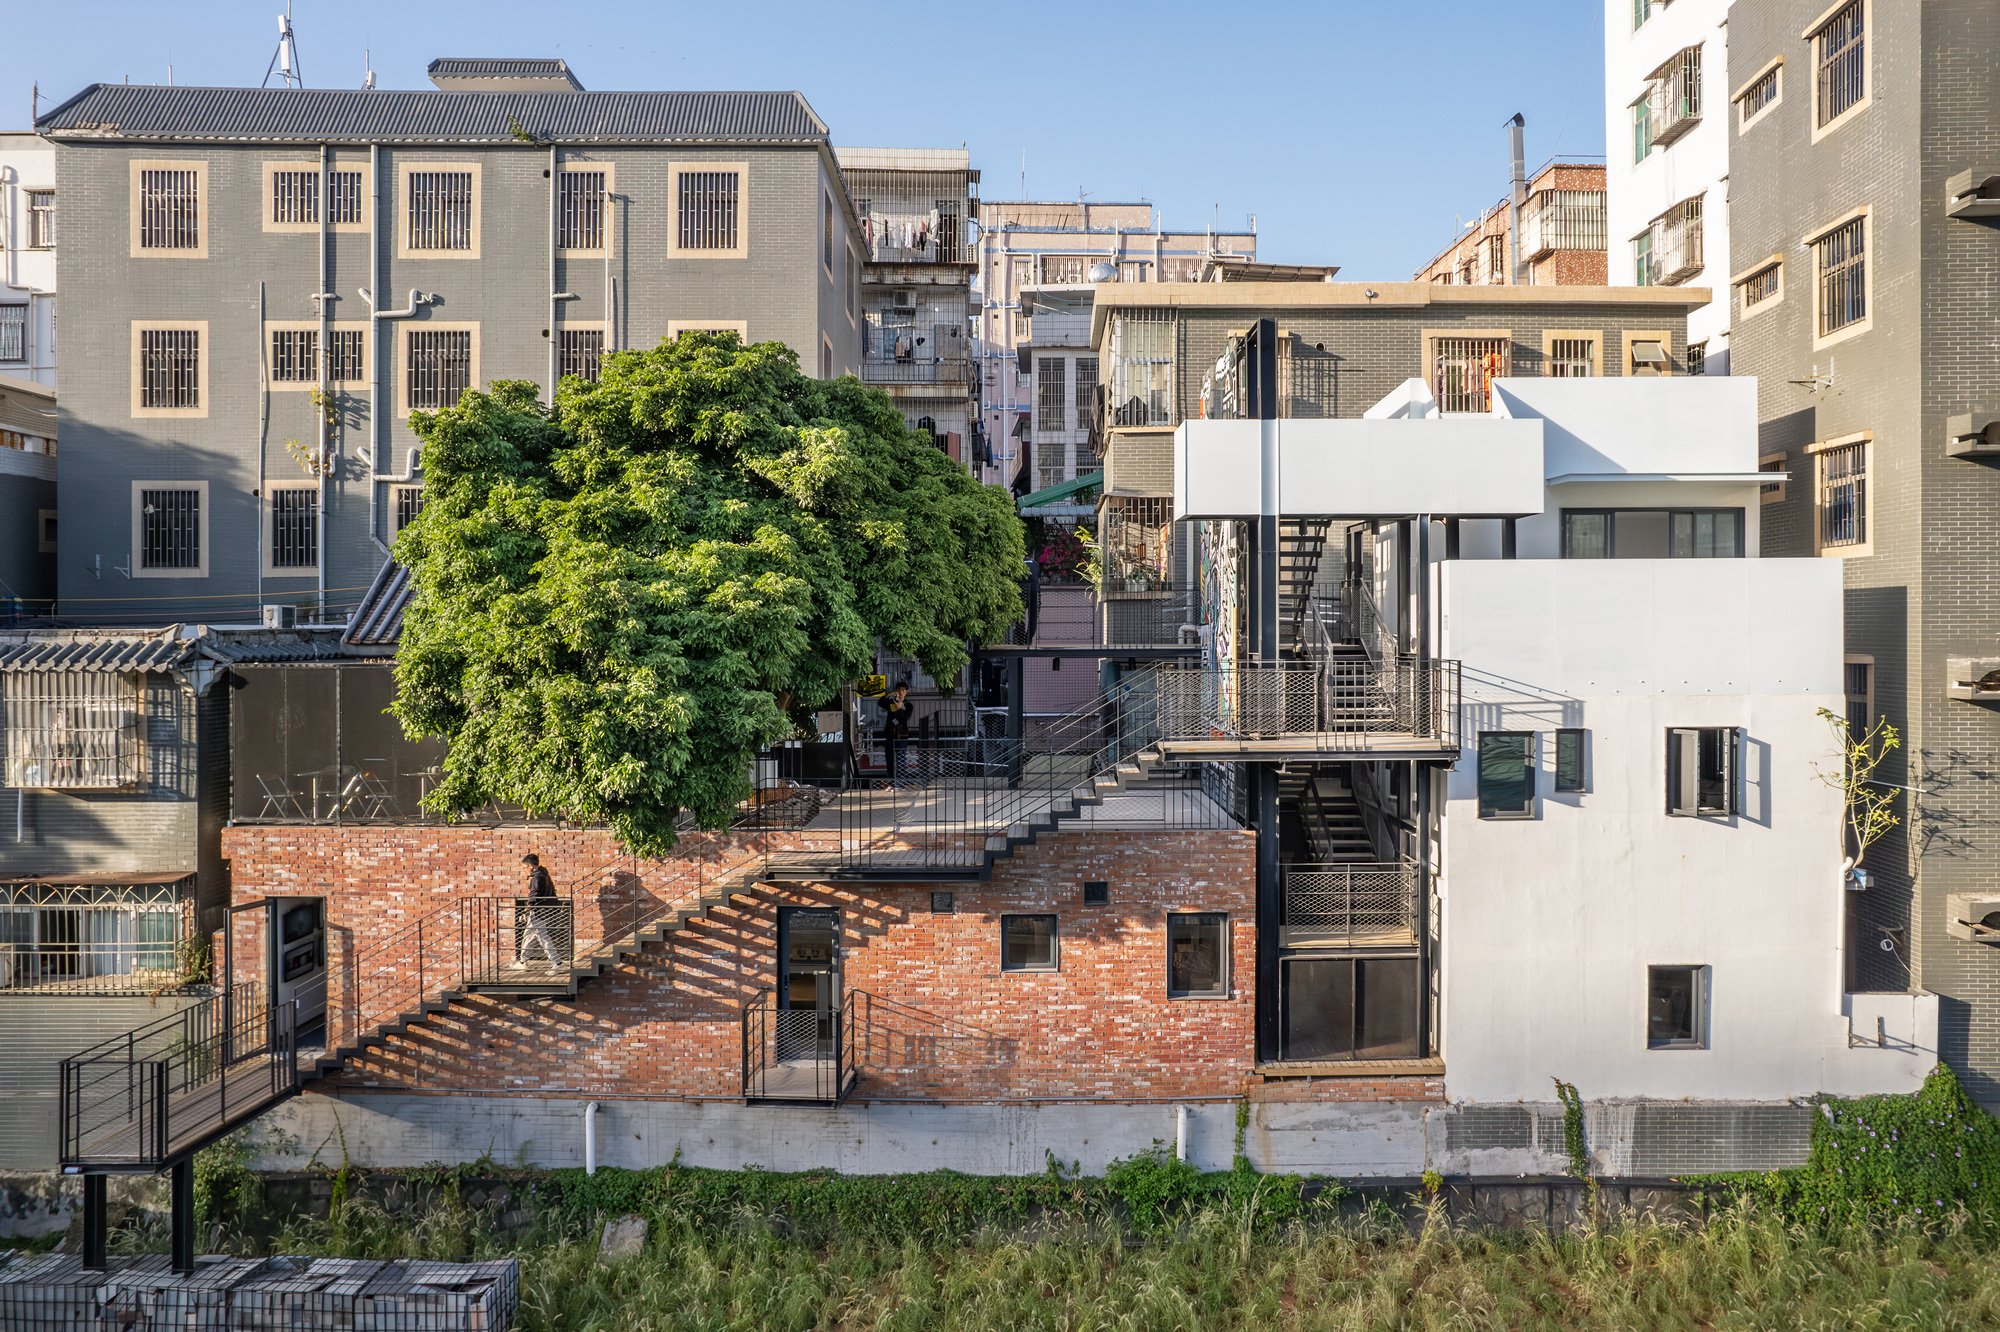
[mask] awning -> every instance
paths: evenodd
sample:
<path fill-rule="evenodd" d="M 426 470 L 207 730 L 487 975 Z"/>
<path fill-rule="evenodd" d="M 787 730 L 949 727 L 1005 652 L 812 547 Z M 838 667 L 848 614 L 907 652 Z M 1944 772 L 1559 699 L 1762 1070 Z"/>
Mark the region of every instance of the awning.
<path fill-rule="evenodd" d="M 1021 497 L 1018 502 L 1019 508 L 1026 509 L 1059 503 L 1088 489 L 1102 487 L 1104 471 L 1100 470 L 1060 484 L 1042 489 Z"/>

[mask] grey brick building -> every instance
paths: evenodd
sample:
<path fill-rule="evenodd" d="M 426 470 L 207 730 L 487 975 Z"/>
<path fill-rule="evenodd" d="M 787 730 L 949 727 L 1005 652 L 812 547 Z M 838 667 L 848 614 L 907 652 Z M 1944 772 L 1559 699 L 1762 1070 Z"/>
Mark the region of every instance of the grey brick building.
<path fill-rule="evenodd" d="M 1762 466 L 1789 474 L 1765 491 L 1765 551 L 1845 560 L 1849 717 L 1888 717 L 1904 737 L 1885 780 L 1912 787 L 1897 808 L 1903 826 L 1867 853 L 1868 887 L 1849 895 L 1849 982 L 1856 989 L 1924 988 L 1942 996 L 1940 1051 L 1984 1104 L 2000 1105 L 2000 959 L 1988 944 L 1953 936 L 1947 923 L 1994 889 L 2000 868 L 2000 787 L 1993 778 L 2000 719 L 1965 686 L 2000 664 L 2000 607 L 1992 571 L 2000 561 L 1994 457 L 2000 455 L 2000 232 L 2000 9 L 1987 0 L 1775 0 L 1730 11 L 1733 372 L 1759 378 Z"/>
<path fill-rule="evenodd" d="M 387 543 L 420 503 L 422 473 L 409 413 L 497 379 L 535 380 L 547 395 L 561 373 L 594 374 L 599 356 L 693 329 L 728 329 L 793 346 L 806 373 L 829 377 L 861 367 L 858 224 L 823 124 L 798 93 L 583 92 L 558 61 L 541 62 L 574 91 L 516 92 L 519 62 L 495 62 L 487 85 L 477 62 L 453 61 L 437 92 L 91 86 L 44 116 L 37 129 L 55 144 L 66 209 L 59 275 L 69 298 L 64 350 L 81 371 L 65 389 L 58 591 L 64 616 L 106 623 L 254 620 L 269 603 L 342 622 L 386 558 Z"/>

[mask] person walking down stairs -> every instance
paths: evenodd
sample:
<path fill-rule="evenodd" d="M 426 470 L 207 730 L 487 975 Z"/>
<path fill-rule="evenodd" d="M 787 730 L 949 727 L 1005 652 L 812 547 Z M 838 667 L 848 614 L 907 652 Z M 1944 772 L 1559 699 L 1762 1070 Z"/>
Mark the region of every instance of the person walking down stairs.
<path fill-rule="evenodd" d="M 540 864 L 538 855 L 530 853 L 523 857 L 523 864 L 529 867 L 526 900 L 520 907 L 522 927 L 518 933 L 516 964 L 523 964 L 530 960 L 531 951 L 539 947 L 544 961 L 553 963 L 561 961 L 552 928 L 558 918 L 557 897 L 550 873 Z"/>

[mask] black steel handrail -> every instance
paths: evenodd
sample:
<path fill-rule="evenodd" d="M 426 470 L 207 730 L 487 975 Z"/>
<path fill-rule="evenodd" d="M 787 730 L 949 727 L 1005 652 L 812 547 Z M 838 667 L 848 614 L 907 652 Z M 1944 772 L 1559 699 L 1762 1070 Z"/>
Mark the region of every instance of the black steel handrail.
<path fill-rule="evenodd" d="M 856 1000 L 863 992 L 847 989 L 838 1008 L 779 1008 L 775 987 L 761 987 L 741 1011 L 742 1094 L 745 1099 L 839 1105 L 858 1082 Z"/>

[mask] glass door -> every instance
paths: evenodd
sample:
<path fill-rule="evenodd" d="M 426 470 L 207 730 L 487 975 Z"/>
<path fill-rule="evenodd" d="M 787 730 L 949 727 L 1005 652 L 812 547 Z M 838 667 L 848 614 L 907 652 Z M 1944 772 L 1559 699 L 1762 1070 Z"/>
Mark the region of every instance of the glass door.
<path fill-rule="evenodd" d="M 779 909 L 779 960 L 776 1049 L 779 1061 L 826 1060 L 834 1058 L 834 1020 L 840 1005 L 840 914 L 838 909 L 793 907 Z"/>

